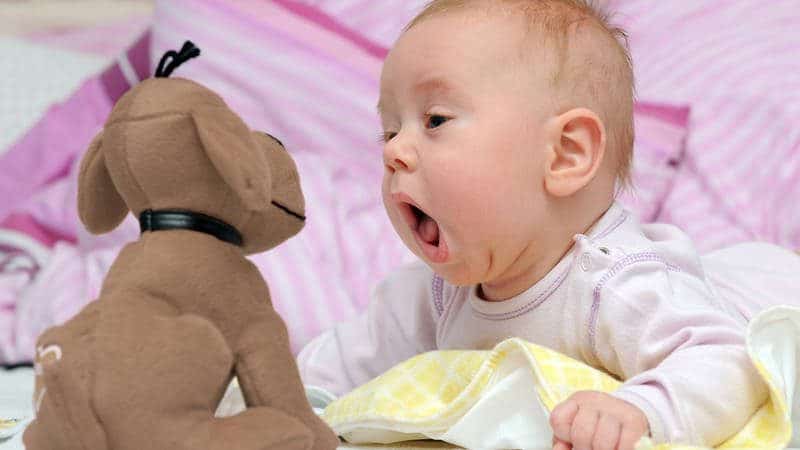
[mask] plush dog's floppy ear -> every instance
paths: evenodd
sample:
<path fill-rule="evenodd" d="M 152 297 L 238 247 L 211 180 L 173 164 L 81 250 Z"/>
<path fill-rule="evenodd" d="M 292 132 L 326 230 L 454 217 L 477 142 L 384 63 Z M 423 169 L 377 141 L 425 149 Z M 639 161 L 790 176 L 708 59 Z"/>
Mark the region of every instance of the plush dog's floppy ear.
<path fill-rule="evenodd" d="M 127 214 L 128 210 L 127 206 L 114 185 L 107 170 L 105 158 L 102 148 L 103 133 L 101 131 L 91 143 L 81 162 L 78 186 L 78 211 L 81 220 L 90 232 L 97 234 L 110 231 L 120 224 Z"/>
<path fill-rule="evenodd" d="M 249 211 L 263 211 L 269 207 L 271 196 L 271 176 L 266 154 L 252 139 L 250 130 L 236 117 L 227 112 L 212 116 L 202 113 L 194 113 L 193 117 L 199 138 L 207 156 L 222 179 L 233 190 Z"/>

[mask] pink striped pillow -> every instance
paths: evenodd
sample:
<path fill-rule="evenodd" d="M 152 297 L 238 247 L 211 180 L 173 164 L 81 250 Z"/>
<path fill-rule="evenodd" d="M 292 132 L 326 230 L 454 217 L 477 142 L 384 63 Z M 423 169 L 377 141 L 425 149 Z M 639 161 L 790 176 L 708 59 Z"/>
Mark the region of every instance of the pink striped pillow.
<path fill-rule="evenodd" d="M 641 220 L 648 222 L 655 220 L 672 185 L 679 168 L 683 161 L 688 128 L 689 108 L 684 106 L 675 106 L 644 102 L 639 102 L 635 107 L 634 116 L 636 137 L 635 138 L 632 171 L 632 186 L 619 193 L 618 198 L 623 204 L 638 215 Z"/>

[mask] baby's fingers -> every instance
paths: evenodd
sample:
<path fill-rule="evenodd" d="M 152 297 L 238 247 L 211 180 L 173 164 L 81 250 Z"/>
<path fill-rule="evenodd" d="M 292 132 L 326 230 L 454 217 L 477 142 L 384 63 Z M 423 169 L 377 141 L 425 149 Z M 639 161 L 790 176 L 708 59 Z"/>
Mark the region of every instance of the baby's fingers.
<path fill-rule="evenodd" d="M 592 408 L 588 408 L 580 407 L 573 422 L 571 430 L 570 441 L 574 449 L 579 450 L 587 450 L 592 449 L 593 440 L 600 415 L 598 411 Z"/>
<path fill-rule="evenodd" d="M 573 450 L 571 444 L 567 443 L 569 442 L 562 441 L 556 438 L 554 438 L 554 442 L 553 449 L 551 450 Z"/>
<path fill-rule="evenodd" d="M 554 408 L 550 415 L 550 424 L 553 429 L 554 437 L 561 441 L 571 442 L 571 433 L 572 425 L 579 408 L 578 402 L 570 399 L 563 402 Z"/>
<path fill-rule="evenodd" d="M 622 425 L 616 418 L 608 414 L 602 414 L 598 422 L 594 436 L 592 450 L 618 450 L 617 444 L 620 436 Z"/>
<path fill-rule="evenodd" d="M 635 446 L 638 441 L 648 431 L 639 429 L 635 427 L 627 426 L 623 426 L 621 432 L 619 443 L 617 450 L 634 450 Z"/>

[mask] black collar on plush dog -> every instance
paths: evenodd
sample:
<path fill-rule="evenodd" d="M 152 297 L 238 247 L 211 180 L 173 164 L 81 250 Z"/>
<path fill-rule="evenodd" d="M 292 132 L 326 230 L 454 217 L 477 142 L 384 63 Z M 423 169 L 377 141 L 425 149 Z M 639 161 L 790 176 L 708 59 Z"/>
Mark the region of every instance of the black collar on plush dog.
<path fill-rule="evenodd" d="M 205 233 L 213 236 L 220 240 L 230 243 L 237 246 L 241 246 L 243 242 L 241 235 L 236 228 L 224 222 L 213 217 L 198 213 L 188 211 L 176 210 L 162 210 L 154 211 L 149 209 L 142 212 L 139 217 L 140 229 L 142 233 L 149 231 L 184 229 Z"/>

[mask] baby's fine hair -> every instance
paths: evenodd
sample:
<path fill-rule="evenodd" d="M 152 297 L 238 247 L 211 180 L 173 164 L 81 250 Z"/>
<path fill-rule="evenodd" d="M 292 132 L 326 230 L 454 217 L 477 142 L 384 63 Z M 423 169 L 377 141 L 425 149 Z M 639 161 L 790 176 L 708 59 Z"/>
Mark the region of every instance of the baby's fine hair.
<path fill-rule="evenodd" d="M 556 57 L 555 70 L 550 74 L 552 87 L 557 95 L 556 108 L 562 112 L 575 107 L 587 107 L 599 115 L 605 124 L 607 136 L 607 155 L 613 158 L 617 176 L 622 186 L 629 186 L 634 136 L 633 118 L 634 88 L 634 77 L 625 30 L 611 24 L 611 15 L 592 0 L 433 0 L 407 25 L 406 31 L 428 18 L 448 13 L 475 9 L 488 11 L 496 9 L 524 18 L 529 30 L 539 32 L 534 35 L 545 42 Z"/>

